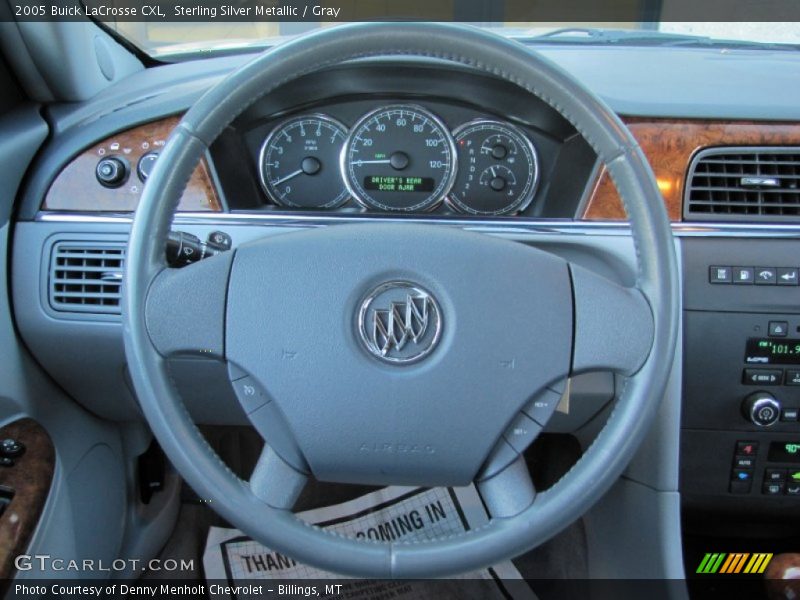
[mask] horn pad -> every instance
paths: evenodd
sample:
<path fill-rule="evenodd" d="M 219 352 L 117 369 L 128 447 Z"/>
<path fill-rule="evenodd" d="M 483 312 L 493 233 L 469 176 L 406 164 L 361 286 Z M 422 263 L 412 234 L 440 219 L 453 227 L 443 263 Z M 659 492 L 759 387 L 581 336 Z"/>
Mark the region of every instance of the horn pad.
<path fill-rule="evenodd" d="M 568 374 L 572 347 L 572 297 L 567 263 L 563 259 L 523 245 L 479 234 L 438 227 L 369 224 L 333 226 L 327 229 L 270 237 L 237 249 L 230 279 L 226 320 L 226 355 L 240 381 L 248 381 L 256 401 L 243 402 L 251 420 L 275 450 L 293 466 L 310 469 L 319 480 L 372 484 L 463 485 L 472 480 L 506 427 L 533 395 Z"/>

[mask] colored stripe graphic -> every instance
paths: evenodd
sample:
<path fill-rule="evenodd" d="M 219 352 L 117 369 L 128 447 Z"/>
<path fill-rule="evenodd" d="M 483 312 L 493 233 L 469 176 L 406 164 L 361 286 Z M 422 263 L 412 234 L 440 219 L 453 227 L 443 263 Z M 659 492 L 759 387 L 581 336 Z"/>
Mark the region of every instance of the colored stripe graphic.
<path fill-rule="evenodd" d="M 747 574 L 762 574 L 770 563 L 774 555 L 770 553 L 706 553 L 695 573 L 704 574 L 738 574 L 742 573 Z"/>
<path fill-rule="evenodd" d="M 711 574 L 716 573 L 720 565 L 727 555 L 724 553 L 706 553 L 696 572 L 704 574 Z"/>
<path fill-rule="evenodd" d="M 764 572 L 773 557 L 773 553 L 754 553 L 743 573 L 748 573 L 759 574 Z"/>

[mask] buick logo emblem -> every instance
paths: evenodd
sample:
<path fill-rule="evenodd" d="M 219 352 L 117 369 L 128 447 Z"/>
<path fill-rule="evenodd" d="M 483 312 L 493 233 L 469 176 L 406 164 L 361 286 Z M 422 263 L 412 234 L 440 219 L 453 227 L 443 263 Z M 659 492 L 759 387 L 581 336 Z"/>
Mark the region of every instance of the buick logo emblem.
<path fill-rule="evenodd" d="M 362 302 L 358 316 L 358 333 L 363 344 L 372 355 L 382 361 L 394 364 L 412 363 L 419 360 L 430 353 L 438 343 L 442 327 L 442 318 L 438 304 L 431 294 L 419 286 L 405 281 L 393 281 L 381 285 L 372 291 Z"/>

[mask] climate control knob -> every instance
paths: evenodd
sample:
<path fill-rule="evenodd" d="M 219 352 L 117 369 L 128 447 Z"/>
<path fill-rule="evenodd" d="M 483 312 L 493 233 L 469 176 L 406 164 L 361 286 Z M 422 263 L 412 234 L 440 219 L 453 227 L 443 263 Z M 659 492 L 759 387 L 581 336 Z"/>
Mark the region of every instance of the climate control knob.
<path fill-rule="evenodd" d="M 745 398 L 742 408 L 745 418 L 757 426 L 762 427 L 768 427 L 779 421 L 781 410 L 781 404 L 775 397 L 768 393 L 764 392 L 756 392 Z"/>

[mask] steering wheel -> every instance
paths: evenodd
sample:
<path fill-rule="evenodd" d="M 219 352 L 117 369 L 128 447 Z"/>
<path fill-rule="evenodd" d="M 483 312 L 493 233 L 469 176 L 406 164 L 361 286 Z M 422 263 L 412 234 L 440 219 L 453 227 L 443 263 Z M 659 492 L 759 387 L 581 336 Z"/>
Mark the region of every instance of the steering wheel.
<path fill-rule="evenodd" d="M 549 61 L 510 40 L 466 26 L 425 23 L 348 25 L 317 32 L 269 50 L 209 90 L 186 114 L 172 134 L 146 186 L 132 226 L 125 269 L 124 334 L 129 370 L 146 419 L 177 471 L 224 518 L 259 541 L 310 565 L 340 573 L 368 577 L 438 577 L 486 566 L 534 548 L 583 515 L 619 477 L 651 425 L 672 364 L 678 322 L 677 267 L 669 223 L 652 172 L 630 132 L 603 102 Z M 444 226 L 367 222 L 272 235 L 182 269 L 167 269 L 164 250 L 172 216 L 190 174 L 218 134 L 256 99 L 301 76 L 358 58 L 413 57 L 460 65 L 512 83 L 549 104 L 574 125 L 595 150 L 613 178 L 629 214 L 639 269 L 635 287 L 624 287 L 554 255 L 522 244 Z M 320 480 L 368 484 L 461 485 L 474 481 L 492 517 L 485 527 L 435 541 L 379 543 L 347 538 L 305 524 L 290 509 L 311 475 Z M 252 424 L 265 439 L 265 448 L 248 482 L 234 475 L 212 450 L 189 417 L 169 377 L 166 358 L 187 352 L 227 360 L 231 382 Z M 521 453 L 545 426 L 572 374 L 601 369 L 623 376 L 625 383 L 603 430 L 571 470 L 548 490 L 537 494 Z"/>

